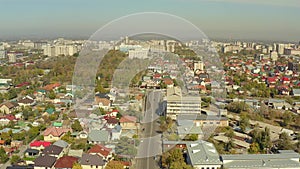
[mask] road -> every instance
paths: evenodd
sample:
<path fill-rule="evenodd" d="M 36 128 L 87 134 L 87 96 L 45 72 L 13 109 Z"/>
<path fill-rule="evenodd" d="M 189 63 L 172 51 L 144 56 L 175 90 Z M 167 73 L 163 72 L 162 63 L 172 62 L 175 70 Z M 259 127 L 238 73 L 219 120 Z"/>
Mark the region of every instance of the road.
<path fill-rule="evenodd" d="M 136 159 L 137 169 L 154 169 L 159 168 L 157 161 L 155 159 L 156 156 L 162 154 L 162 147 L 161 134 L 158 133 L 159 129 L 159 125 L 158 123 L 159 119 L 159 115 L 162 111 L 162 105 L 161 107 L 162 99 L 162 92 L 159 90 L 154 90 L 156 91 L 151 91 L 148 93 L 145 106 L 144 117 L 141 123 L 142 123 L 141 142 L 138 148 L 138 153 Z"/>

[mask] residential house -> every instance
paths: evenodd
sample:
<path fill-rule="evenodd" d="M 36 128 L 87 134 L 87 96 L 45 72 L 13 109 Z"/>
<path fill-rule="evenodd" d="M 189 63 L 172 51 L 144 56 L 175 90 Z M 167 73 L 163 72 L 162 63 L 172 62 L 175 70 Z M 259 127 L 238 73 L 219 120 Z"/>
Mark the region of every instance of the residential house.
<path fill-rule="evenodd" d="M 63 148 L 55 145 L 51 145 L 47 147 L 42 151 L 43 156 L 44 155 L 47 155 L 52 156 L 57 158 L 62 157 L 63 153 Z"/>
<path fill-rule="evenodd" d="M 107 127 L 112 129 L 113 127 L 114 129 L 117 124 L 118 126 L 119 120 L 115 118 L 108 118 L 106 121 L 106 125 Z"/>
<path fill-rule="evenodd" d="M 108 148 L 101 144 L 95 144 L 97 145 L 92 146 L 90 150 L 88 150 L 88 152 L 89 154 L 98 155 L 104 158 L 105 160 L 110 161 L 108 160 L 112 158 L 112 149 L 110 148 Z"/>
<path fill-rule="evenodd" d="M 112 136 L 111 140 L 119 140 L 122 132 L 122 127 L 119 125 L 117 125 L 114 129 L 113 128 L 111 132 Z"/>
<path fill-rule="evenodd" d="M 137 118 L 133 116 L 125 115 L 126 116 L 122 116 L 119 122 L 120 122 L 121 127 L 124 129 L 136 129 L 137 125 L 136 126 L 137 120 Z"/>
<path fill-rule="evenodd" d="M 64 134 L 72 130 L 68 128 L 60 128 L 54 127 L 50 127 L 46 129 L 43 134 L 44 136 L 44 141 L 56 141 L 60 139 Z"/>
<path fill-rule="evenodd" d="M 300 89 L 293 89 L 292 91 L 292 95 L 294 96 L 298 96 L 296 97 L 300 96 Z"/>
<path fill-rule="evenodd" d="M 15 121 L 16 123 L 17 120 L 14 115 L 10 114 L 7 114 L 7 115 L 0 117 L 0 126 L 8 125 L 10 121 Z"/>
<path fill-rule="evenodd" d="M 68 151 L 69 147 L 69 144 L 66 142 L 62 140 L 59 140 L 54 143 L 52 144 L 59 147 L 62 147 L 63 148 L 63 152 L 64 154 Z"/>
<path fill-rule="evenodd" d="M 33 141 L 31 144 L 30 142 L 30 147 L 31 149 L 42 150 L 51 145 L 51 142 L 45 141 L 38 141 L 37 140 Z"/>
<path fill-rule="evenodd" d="M 31 149 L 29 148 L 25 150 L 25 156 L 28 157 L 37 157 L 39 155 L 40 151 L 36 149 Z"/>
<path fill-rule="evenodd" d="M 102 108 L 106 111 L 108 111 L 111 105 L 111 101 L 107 98 L 101 98 L 97 96 L 96 95 L 95 100 L 96 106 L 97 104 L 99 108 Z"/>
<path fill-rule="evenodd" d="M 91 130 L 88 136 L 88 142 L 92 144 L 99 144 L 108 142 L 110 139 L 110 135 L 108 131 L 104 130 Z"/>
<path fill-rule="evenodd" d="M 53 167 L 55 163 L 57 158 L 53 156 L 45 155 L 44 156 L 40 156 L 35 159 L 34 162 L 34 169 L 49 169 L 53 168 Z"/>
<path fill-rule="evenodd" d="M 5 114 L 10 114 L 14 111 L 18 109 L 19 106 L 18 103 L 14 102 L 4 102 L 6 103 L 2 103 L 0 106 L 0 114 L 1 112 Z"/>
<path fill-rule="evenodd" d="M 79 158 L 70 156 L 64 156 L 60 158 L 59 158 L 54 166 L 55 169 L 72 169 L 74 164 L 75 162 L 76 164 L 79 160 Z"/>
<path fill-rule="evenodd" d="M 34 100 L 30 98 L 26 97 L 24 98 L 19 100 L 18 102 L 19 106 L 22 106 L 20 107 L 25 106 L 23 107 L 29 106 L 33 106 L 35 104 L 35 100 Z"/>
<path fill-rule="evenodd" d="M 82 169 L 104 169 L 106 164 L 102 157 L 101 157 L 97 155 L 87 154 L 83 154 L 80 160 L 80 163 L 82 167 Z"/>
<path fill-rule="evenodd" d="M 79 157 L 79 158 L 82 157 L 83 151 L 82 149 L 78 150 L 70 149 L 68 152 L 68 156 Z"/>

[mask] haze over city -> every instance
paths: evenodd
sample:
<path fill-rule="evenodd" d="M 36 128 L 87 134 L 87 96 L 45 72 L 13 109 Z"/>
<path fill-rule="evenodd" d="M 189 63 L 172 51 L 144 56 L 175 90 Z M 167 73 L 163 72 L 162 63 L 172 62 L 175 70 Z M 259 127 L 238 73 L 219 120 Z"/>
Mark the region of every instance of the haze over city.
<path fill-rule="evenodd" d="M 75 0 L 71 1 L 64 1 L 56 0 L 50 1 L 28 0 L 0 0 L 0 22 L 1 20 L 0 35 L 2 40 L 31 39 L 39 39 L 65 37 L 75 39 L 86 39 L 96 31 L 107 23 L 120 17 L 134 13 L 141 12 L 163 12 L 172 14 L 186 19 L 194 24 L 198 27 L 211 39 L 233 39 L 250 40 L 273 41 L 291 41 L 295 42 L 299 41 L 300 32 L 298 18 L 300 14 L 300 2 L 296 0 L 268 0 L 264 1 L 254 0 L 165 0 L 139 1 L 140 0 L 125 1 L 118 0 L 106 1 L 98 1 L 94 0 L 88 1 Z"/>

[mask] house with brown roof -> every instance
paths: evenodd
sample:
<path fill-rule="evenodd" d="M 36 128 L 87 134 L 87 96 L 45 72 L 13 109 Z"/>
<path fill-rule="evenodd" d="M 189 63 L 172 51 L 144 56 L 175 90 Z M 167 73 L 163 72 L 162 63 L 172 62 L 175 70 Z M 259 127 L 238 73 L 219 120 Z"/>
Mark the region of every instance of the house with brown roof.
<path fill-rule="evenodd" d="M 101 108 L 102 108 L 107 111 L 107 109 L 108 111 L 111 105 L 111 101 L 107 98 L 103 98 L 96 96 L 95 99 L 95 104 Z"/>
<path fill-rule="evenodd" d="M 108 148 L 101 144 L 97 144 L 92 147 L 91 148 L 88 152 L 90 154 L 94 155 L 98 155 L 102 157 L 107 160 L 111 159 L 112 157 L 112 149 L 110 148 Z"/>
<path fill-rule="evenodd" d="M 31 99 L 27 97 L 24 98 L 19 100 L 18 102 L 19 106 L 31 106 L 35 104 L 35 100 Z"/>
<path fill-rule="evenodd" d="M 18 103 L 12 102 L 5 102 L 4 104 L 3 102 L 0 106 L 0 112 L 4 113 L 5 114 L 10 114 L 14 111 L 18 109 L 19 106 Z"/>
<path fill-rule="evenodd" d="M 35 159 L 34 162 L 34 169 L 49 169 L 53 168 L 53 167 L 55 163 L 57 158 L 52 156 L 46 155 L 42 156 L 40 156 Z"/>
<path fill-rule="evenodd" d="M 80 163 L 82 167 L 82 169 L 103 169 L 105 168 L 106 164 L 102 157 L 101 157 L 97 155 L 87 154 L 83 154 L 80 160 Z"/>
<path fill-rule="evenodd" d="M 79 159 L 76 157 L 68 156 L 64 156 L 60 158 L 59 158 L 54 166 L 55 168 L 56 169 L 72 169 L 73 166 L 75 164 L 73 163 L 77 163 Z"/>
<path fill-rule="evenodd" d="M 59 140 L 64 134 L 72 130 L 69 128 L 54 127 L 50 127 L 46 129 L 43 134 L 44 136 L 44 141 L 50 141 L 50 142 Z"/>
<path fill-rule="evenodd" d="M 137 118 L 133 116 L 125 115 L 126 116 L 122 116 L 119 122 L 120 122 L 121 127 L 124 129 L 136 129 L 137 127 Z"/>
<path fill-rule="evenodd" d="M 113 128 L 117 125 L 118 125 L 119 121 L 118 119 L 114 118 L 109 118 L 107 119 L 106 120 L 106 125 L 107 127 L 112 129 Z"/>
<path fill-rule="evenodd" d="M 52 156 L 57 158 L 62 157 L 63 153 L 63 147 L 60 147 L 55 145 L 51 145 L 47 147 L 42 151 L 43 156 L 44 155 L 47 155 Z"/>
<path fill-rule="evenodd" d="M 139 125 L 137 121 L 137 118 L 133 116 L 125 115 L 126 116 L 122 116 L 120 120 L 119 119 L 120 125 L 122 128 L 122 135 L 132 136 L 133 135 L 137 133 L 138 131 Z"/>

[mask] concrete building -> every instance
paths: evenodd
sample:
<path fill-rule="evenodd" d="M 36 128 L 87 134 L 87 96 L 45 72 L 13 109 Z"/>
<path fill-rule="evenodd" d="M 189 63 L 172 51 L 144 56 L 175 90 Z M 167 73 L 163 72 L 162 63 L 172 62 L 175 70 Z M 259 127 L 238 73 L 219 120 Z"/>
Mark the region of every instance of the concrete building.
<path fill-rule="evenodd" d="M 149 57 L 149 49 L 136 49 L 134 50 L 129 50 L 129 59 L 135 59 L 133 58 L 141 59 L 145 59 Z"/>
<path fill-rule="evenodd" d="M 49 56 L 60 56 L 62 55 L 67 56 L 71 56 L 78 52 L 79 52 L 79 51 L 76 45 L 47 45 L 42 47 L 44 51 L 44 55 Z"/>
<path fill-rule="evenodd" d="M 272 61 L 277 61 L 278 57 L 278 53 L 276 51 L 272 51 L 270 54 L 270 57 Z"/>
<path fill-rule="evenodd" d="M 0 59 L 5 59 L 6 57 L 6 51 L 5 50 L 1 50 L 0 48 Z"/>
<path fill-rule="evenodd" d="M 167 89 L 167 116 L 171 117 L 172 119 L 176 119 L 177 115 L 184 114 L 201 114 L 201 97 L 199 96 L 195 96 L 183 95 L 181 89 L 178 87 L 172 87 Z"/>
<path fill-rule="evenodd" d="M 222 155 L 221 158 L 223 163 L 223 167 L 227 169 L 248 169 L 252 168 L 259 169 L 299 169 L 300 167 L 299 158 L 299 154 L 293 151 L 287 150 L 283 151 L 280 151 L 279 154 L 256 154 L 240 155 L 242 154 L 236 155 Z"/>
<path fill-rule="evenodd" d="M 238 52 L 242 50 L 242 47 L 235 45 L 227 45 L 229 46 L 224 46 L 223 49 L 223 53 L 234 52 Z"/>
<path fill-rule="evenodd" d="M 8 58 L 8 62 L 11 63 L 15 63 L 17 58 L 16 59 L 16 54 L 14 53 L 9 53 L 7 54 Z"/>
<path fill-rule="evenodd" d="M 200 141 L 192 142 L 188 142 L 186 143 L 187 153 L 187 163 L 191 165 L 196 169 L 216 169 L 221 168 L 222 164 L 220 157 L 218 153 L 213 144 L 202 140 L 198 140 Z"/>
<path fill-rule="evenodd" d="M 198 62 L 194 62 L 194 72 L 197 70 L 203 71 L 204 69 L 204 63 L 201 61 L 196 61 Z"/>

